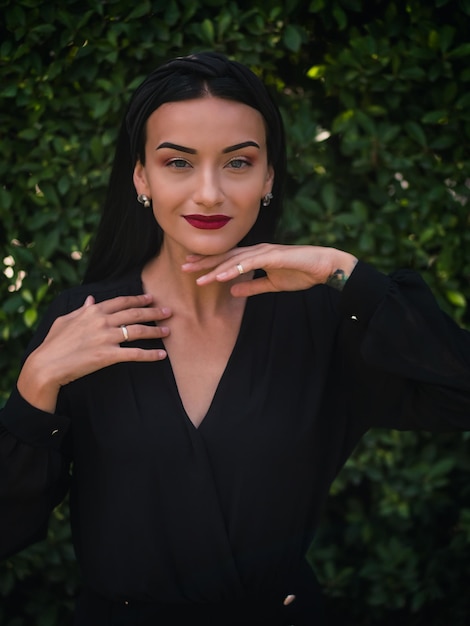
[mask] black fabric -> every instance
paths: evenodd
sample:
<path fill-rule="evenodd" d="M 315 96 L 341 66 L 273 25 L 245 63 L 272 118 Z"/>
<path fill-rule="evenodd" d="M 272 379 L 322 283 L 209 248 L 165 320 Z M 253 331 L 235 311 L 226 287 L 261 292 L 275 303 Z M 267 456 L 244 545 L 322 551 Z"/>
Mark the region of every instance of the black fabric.
<path fill-rule="evenodd" d="M 44 531 L 50 509 L 65 493 L 69 464 L 74 462 L 70 484 L 73 539 L 85 586 L 112 602 L 231 606 L 294 593 L 300 588 L 299 575 L 330 485 L 365 431 L 373 426 L 405 429 L 458 430 L 470 429 L 470 333 L 460 329 L 440 311 L 423 281 L 413 272 L 401 271 L 388 278 L 364 263 L 359 263 L 341 294 L 323 285 L 301 292 L 258 295 L 248 299 L 239 335 L 207 415 L 196 429 L 182 408 L 169 359 L 154 363 L 124 363 L 103 369 L 62 388 L 55 417 L 35 410 L 15 390 L 0 416 L 0 555 L 5 556 L 38 539 Z M 56 316 L 81 306 L 90 292 L 99 300 L 143 291 L 139 271 L 113 282 L 78 287 L 63 294 L 53 303 L 29 349 L 39 345 Z"/>
<path fill-rule="evenodd" d="M 156 626 L 160 624 L 167 626 L 179 626 L 183 624 L 201 624 L 211 626 L 327 626 L 321 591 L 310 567 L 305 561 L 299 572 L 299 576 L 295 583 L 296 595 L 295 599 L 285 606 L 283 596 L 240 600 L 235 602 L 203 603 L 185 603 L 175 604 L 160 602 L 111 601 L 95 593 L 89 589 L 84 589 L 78 599 L 74 619 L 73 626 Z"/>

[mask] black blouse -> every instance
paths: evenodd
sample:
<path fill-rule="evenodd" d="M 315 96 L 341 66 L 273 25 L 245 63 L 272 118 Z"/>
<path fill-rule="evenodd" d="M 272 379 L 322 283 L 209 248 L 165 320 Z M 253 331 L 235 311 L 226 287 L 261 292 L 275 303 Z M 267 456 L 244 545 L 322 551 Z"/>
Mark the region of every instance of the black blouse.
<path fill-rule="evenodd" d="M 0 555 L 4 557 L 43 537 L 49 513 L 70 487 L 73 539 L 85 584 L 108 598 L 168 602 L 223 602 L 253 598 L 274 592 L 291 593 L 293 578 L 311 542 L 330 485 L 365 431 L 374 426 L 401 429 L 470 430 L 470 336 L 441 311 L 420 276 L 410 271 L 400 271 L 388 277 L 360 261 L 341 294 L 324 285 L 304 291 L 257 295 L 248 299 L 239 335 L 208 412 L 198 429 L 193 425 L 182 406 L 169 359 L 151 363 L 124 363 L 110 366 L 67 385 L 60 391 L 57 414 L 47 414 L 29 405 L 15 389 L 0 415 Z M 37 347 L 55 318 L 81 306 L 89 292 L 99 301 L 119 295 L 143 293 L 139 271 L 116 280 L 74 288 L 61 294 L 48 311 L 27 352 Z M 160 340 L 135 342 L 146 348 Z"/>

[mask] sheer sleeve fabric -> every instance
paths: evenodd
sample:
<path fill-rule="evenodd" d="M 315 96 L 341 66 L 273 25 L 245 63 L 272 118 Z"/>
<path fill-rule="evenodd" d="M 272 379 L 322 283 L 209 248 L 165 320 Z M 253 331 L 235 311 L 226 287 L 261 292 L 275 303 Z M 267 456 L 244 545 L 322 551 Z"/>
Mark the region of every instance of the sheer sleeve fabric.
<path fill-rule="evenodd" d="M 342 360 L 341 375 L 348 384 L 350 403 L 356 419 L 365 421 L 365 427 L 373 426 L 438 431 L 470 429 L 470 333 L 460 327 L 440 309 L 432 293 L 420 275 L 410 270 L 402 270 L 386 276 L 364 263 L 359 263 L 348 282 L 340 299 L 340 308 L 343 320 L 338 343 Z"/>
<path fill-rule="evenodd" d="M 0 560 L 45 537 L 50 512 L 65 496 L 68 486 L 69 466 L 68 439 L 69 419 L 61 414 L 61 403 L 59 395 L 58 414 L 52 414 L 41 411 L 30 405 L 15 387 L 0 415 Z M 43 340 L 56 317 L 65 313 L 64 297 L 59 297 L 49 309 L 26 351 L 24 360 Z"/>

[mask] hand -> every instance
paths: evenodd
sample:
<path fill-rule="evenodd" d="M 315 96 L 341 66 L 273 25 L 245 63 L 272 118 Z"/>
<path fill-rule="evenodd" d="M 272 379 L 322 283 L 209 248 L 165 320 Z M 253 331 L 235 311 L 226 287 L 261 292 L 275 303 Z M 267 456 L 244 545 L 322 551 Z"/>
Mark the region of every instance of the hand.
<path fill-rule="evenodd" d="M 233 249 L 223 255 L 209 256 L 190 255 L 182 268 L 185 272 L 203 272 L 210 270 L 197 278 L 197 283 L 202 286 L 215 281 L 226 282 L 239 278 L 241 273 L 249 275 L 254 269 L 263 269 L 267 276 L 252 280 L 239 280 L 231 286 L 231 292 L 233 296 L 244 297 L 269 292 L 305 290 L 317 284 L 326 283 L 338 269 L 344 270 L 345 276 L 350 275 L 357 261 L 353 255 L 333 248 L 313 246 L 266 244 L 260 244 L 253 246 Z"/>
<path fill-rule="evenodd" d="M 152 306 L 152 296 L 147 294 L 136 296 L 121 296 L 95 304 L 93 296 L 88 296 L 82 307 L 55 320 L 42 344 L 30 354 L 23 367 L 18 380 L 18 389 L 25 399 L 38 408 L 48 411 L 54 411 L 60 387 L 88 374 L 113 364 L 126 361 L 157 361 L 166 357 L 166 351 L 159 349 L 145 349 L 129 346 L 124 348 L 120 345 L 125 341 L 122 325 L 126 326 L 130 342 L 142 339 L 157 339 L 168 335 L 170 330 L 166 326 L 145 325 L 149 322 L 159 322 L 170 317 L 172 312 L 168 309 Z"/>

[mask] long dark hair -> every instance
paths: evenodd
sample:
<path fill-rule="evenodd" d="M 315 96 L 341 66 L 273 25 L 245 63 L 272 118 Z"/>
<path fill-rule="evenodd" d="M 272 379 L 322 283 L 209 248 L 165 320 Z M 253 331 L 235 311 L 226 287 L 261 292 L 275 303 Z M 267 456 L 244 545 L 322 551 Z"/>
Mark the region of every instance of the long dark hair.
<path fill-rule="evenodd" d="M 268 160 L 275 173 L 272 201 L 268 207 L 261 207 L 257 221 L 240 244 L 249 245 L 272 240 L 282 210 L 282 195 L 286 169 L 286 156 L 284 130 L 280 113 L 261 80 L 247 67 L 218 53 L 205 52 L 172 59 L 152 72 L 136 90 L 130 102 L 119 132 L 104 208 L 89 258 L 88 266 L 84 278 L 85 283 L 119 276 L 134 268 L 142 266 L 159 252 L 163 235 L 151 209 L 147 209 L 138 203 L 133 182 L 133 173 L 136 161 L 145 161 L 146 122 L 151 113 L 164 103 L 194 99 L 210 95 L 243 103 L 257 109 L 262 115 L 266 123 Z"/>

